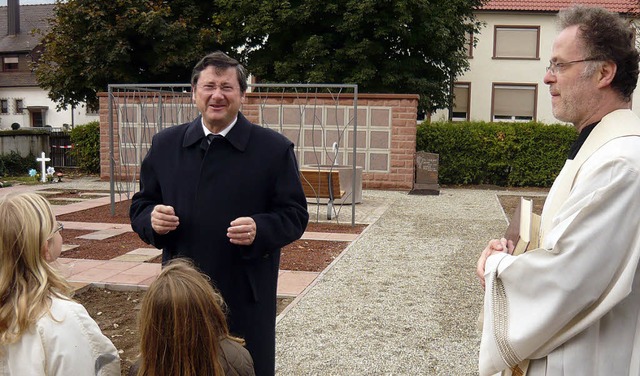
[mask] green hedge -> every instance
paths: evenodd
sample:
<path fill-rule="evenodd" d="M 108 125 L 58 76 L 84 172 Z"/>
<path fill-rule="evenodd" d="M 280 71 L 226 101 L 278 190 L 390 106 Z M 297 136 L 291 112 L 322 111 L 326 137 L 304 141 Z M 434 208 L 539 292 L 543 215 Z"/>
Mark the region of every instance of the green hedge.
<path fill-rule="evenodd" d="M 98 121 L 94 121 L 83 125 L 79 125 L 73 128 L 70 133 L 70 139 L 73 146 L 73 152 L 76 158 L 78 168 L 83 171 L 89 173 L 100 173 L 100 125 Z"/>
<path fill-rule="evenodd" d="M 549 125 L 534 123 L 436 122 L 419 124 L 417 131 L 417 149 L 439 154 L 439 183 L 444 184 L 492 184 L 502 186 L 530 186 L 549 187 L 564 164 L 570 147 L 578 135 L 572 126 L 557 124 Z"/>
<path fill-rule="evenodd" d="M 12 151 L 8 154 L 0 155 L 0 176 L 22 176 L 27 174 L 29 170 L 33 168 L 37 168 L 36 157 L 31 153 L 26 157 L 21 157 L 16 151 Z"/>

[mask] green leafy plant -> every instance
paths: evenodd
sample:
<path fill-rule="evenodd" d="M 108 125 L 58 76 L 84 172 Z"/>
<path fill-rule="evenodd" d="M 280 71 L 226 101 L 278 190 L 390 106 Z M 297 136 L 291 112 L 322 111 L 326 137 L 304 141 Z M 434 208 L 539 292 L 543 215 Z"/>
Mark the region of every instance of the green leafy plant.
<path fill-rule="evenodd" d="M 57 104 L 58 108 L 65 108 L 85 102 L 90 108 L 97 109 L 98 103 L 97 92 L 106 90 L 108 84 L 115 82 L 143 82 L 148 83 L 189 82 L 192 66 L 208 51 L 233 50 L 220 44 L 219 27 L 212 24 L 211 17 L 221 12 L 217 2 L 188 0 L 170 1 L 123 0 L 113 1 L 82 1 L 60 1 L 56 3 L 53 16 L 48 22 L 48 28 L 39 30 L 44 47 L 42 55 L 34 63 L 34 72 L 40 85 Z"/>
<path fill-rule="evenodd" d="M 98 104 L 97 94 L 113 82 L 146 83 L 189 82 L 192 66 L 207 52 L 222 50 L 241 60 L 253 75 L 263 82 L 292 83 L 341 83 L 358 84 L 359 92 L 378 93 L 419 93 L 421 109 L 446 108 L 451 100 L 449 89 L 453 79 L 468 69 L 468 35 L 478 35 L 485 25 L 477 19 L 476 11 L 485 0 L 413 1 L 342 0 L 257 1 L 239 0 L 204 1 L 186 0 L 164 1 L 129 0 L 107 1 L 57 1 L 48 29 L 39 31 L 44 47 L 42 56 L 34 62 L 34 70 L 38 83 L 62 109 L 85 102 L 94 110 Z"/>
<path fill-rule="evenodd" d="M 466 38 L 469 34 L 476 35 L 483 29 L 483 23 L 476 18 L 475 10 L 482 5 L 483 0 L 449 1 L 418 1 L 332 0 L 319 2 L 315 0 L 277 1 L 220 0 L 222 11 L 213 17 L 214 22 L 219 25 L 221 40 L 238 43 L 233 47 L 242 46 L 241 57 L 251 72 L 263 82 L 346 83 L 358 84 L 358 91 L 369 93 L 414 93 L 420 95 L 420 108 L 430 110 L 447 107 L 451 98 L 448 90 L 443 90 L 451 85 L 454 78 L 468 69 L 467 47 L 469 42 Z"/>
<path fill-rule="evenodd" d="M 84 172 L 91 173 L 99 173 L 100 169 L 100 125 L 98 121 L 94 121 L 83 125 L 79 125 L 73 128 L 70 134 L 71 143 L 73 144 L 72 152 L 76 158 L 78 168 Z"/>
<path fill-rule="evenodd" d="M 439 154 L 439 183 L 444 184 L 489 184 L 503 186 L 530 186 L 549 187 L 563 166 L 570 146 L 577 136 L 574 128 L 563 124 L 521 123 L 450 122 L 437 122 L 419 124 L 417 131 L 417 149 Z"/>
<path fill-rule="evenodd" d="M 12 151 L 8 154 L 0 155 L 0 176 L 18 176 L 25 175 L 29 169 L 35 168 L 37 167 L 36 158 L 32 153 L 25 157 L 20 156 L 20 154 L 15 151 Z"/>

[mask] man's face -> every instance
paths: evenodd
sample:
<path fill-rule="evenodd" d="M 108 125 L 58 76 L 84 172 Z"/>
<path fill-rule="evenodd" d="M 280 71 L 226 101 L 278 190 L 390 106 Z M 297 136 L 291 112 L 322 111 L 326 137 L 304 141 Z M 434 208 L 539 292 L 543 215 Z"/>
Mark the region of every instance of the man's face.
<path fill-rule="evenodd" d="M 229 125 L 237 115 L 244 97 L 244 93 L 241 93 L 237 78 L 236 69 L 232 67 L 225 69 L 217 69 L 213 66 L 209 66 L 201 72 L 197 84 L 192 88 L 193 94 L 193 98 L 199 111 L 202 114 L 205 126 L 214 133 L 218 133 Z"/>
<path fill-rule="evenodd" d="M 593 112 L 598 108 L 599 94 L 594 75 L 589 73 L 587 64 L 593 64 L 593 62 L 576 62 L 571 64 L 556 67 L 555 74 L 550 70 L 544 75 L 544 82 L 548 85 L 552 99 L 552 108 L 554 116 L 559 120 L 572 123 L 580 130 L 587 125 Z M 555 39 L 552 50 L 551 62 L 559 64 L 591 58 L 586 53 L 578 36 L 578 26 L 572 26 L 563 30 Z"/>

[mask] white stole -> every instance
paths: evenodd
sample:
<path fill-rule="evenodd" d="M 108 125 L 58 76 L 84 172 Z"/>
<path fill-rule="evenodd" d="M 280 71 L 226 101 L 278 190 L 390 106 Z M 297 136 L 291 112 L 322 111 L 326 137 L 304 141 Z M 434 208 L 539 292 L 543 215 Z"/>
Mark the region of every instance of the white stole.
<path fill-rule="evenodd" d="M 571 193 L 576 177 L 581 167 L 590 156 L 607 142 L 620 137 L 635 136 L 640 136 L 640 119 L 630 110 L 625 109 L 612 112 L 606 115 L 592 131 L 573 160 L 567 160 L 563 168 L 555 180 L 543 208 L 539 238 L 539 244 L 543 244 L 544 236 L 552 226 L 556 215 Z M 521 376 L 526 375 L 529 365 L 529 360 L 525 359 L 518 364 L 502 372 L 502 376 Z M 561 335 L 555 338 L 555 345 L 547 344 L 546 348 L 554 348 L 575 334 L 567 334 L 578 328 L 574 327 Z M 553 338 L 550 343 L 554 343 Z"/>
<path fill-rule="evenodd" d="M 568 198 L 580 168 L 583 164 L 595 151 L 608 142 L 616 138 L 630 136 L 640 136 L 640 119 L 630 110 L 624 109 L 622 110 L 617 110 L 606 115 L 592 131 L 573 160 L 567 160 L 563 168 L 554 182 L 550 191 L 548 199 L 545 203 L 543 208 L 541 221 L 540 240 L 539 244 L 543 244 L 544 236 L 552 226 L 553 220 L 563 204 L 565 203 Z"/>

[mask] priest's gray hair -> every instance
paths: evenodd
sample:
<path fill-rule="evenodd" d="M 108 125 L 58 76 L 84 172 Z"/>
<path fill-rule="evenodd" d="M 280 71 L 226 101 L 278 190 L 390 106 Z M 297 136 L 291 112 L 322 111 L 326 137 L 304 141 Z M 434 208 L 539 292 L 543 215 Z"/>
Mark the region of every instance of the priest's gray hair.
<path fill-rule="evenodd" d="M 612 88 L 618 91 L 626 101 L 630 101 L 638 80 L 640 56 L 635 45 L 635 31 L 629 22 L 619 15 L 601 8 L 581 6 L 577 5 L 563 10 L 559 14 L 559 24 L 561 29 L 577 25 L 580 32 L 579 37 L 585 50 L 585 58 L 604 61 L 613 61 L 617 67 L 616 74 L 611 84 Z M 595 62 L 589 66 L 595 72 Z"/>

